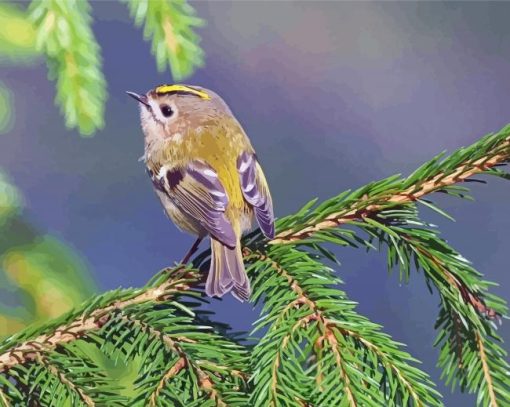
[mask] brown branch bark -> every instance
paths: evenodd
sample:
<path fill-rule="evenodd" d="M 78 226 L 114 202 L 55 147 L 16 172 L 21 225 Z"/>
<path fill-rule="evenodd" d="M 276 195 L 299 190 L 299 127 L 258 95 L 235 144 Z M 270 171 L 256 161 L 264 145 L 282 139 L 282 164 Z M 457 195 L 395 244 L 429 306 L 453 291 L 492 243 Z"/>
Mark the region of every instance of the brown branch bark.
<path fill-rule="evenodd" d="M 416 250 L 425 257 L 428 258 L 443 275 L 446 281 L 452 286 L 460 292 L 461 296 L 466 304 L 469 304 L 479 313 L 490 319 L 495 319 L 499 317 L 496 311 L 486 305 L 482 298 L 477 294 L 472 292 L 463 281 L 449 271 L 447 267 L 442 260 L 434 256 L 429 252 L 423 248 L 417 247 Z M 406 240 L 411 241 L 414 240 L 406 235 Z"/>
<path fill-rule="evenodd" d="M 172 366 L 162 378 L 158 384 L 154 392 L 151 396 L 149 406 L 156 406 L 159 395 L 165 386 L 167 382 L 177 375 L 186 367 L 187 361 L 185 357 L 180 357 Z"/>
<path fill-rule="evenodd" d="M 493 382 L 489 367 L 487 361 L 483 339 L 478 331 L 476 333 L 476 338 L 482 364 L 483 371 L 485 379 L 487 383 L 489 393 L 490 403 L 490 407 L 498 407 L 498 405 Z"/>

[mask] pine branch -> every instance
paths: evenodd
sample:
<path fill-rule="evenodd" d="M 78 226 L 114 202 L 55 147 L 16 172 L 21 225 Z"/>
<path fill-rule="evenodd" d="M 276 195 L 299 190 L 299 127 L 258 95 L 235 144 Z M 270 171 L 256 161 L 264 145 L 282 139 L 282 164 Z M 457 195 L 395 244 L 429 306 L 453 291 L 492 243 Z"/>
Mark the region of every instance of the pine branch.
<path fill-rule="evenodd" d="M 508 367 L 490 319 L 506 313 L 504 301 L 488 293 L 489 283 L 458 253 L 446 244 L 431 227 L 419 219 L 415 203 L 422 203 L 441 213 L 440 209 L 423 199 L 424 194 L 438 191 L 465 198 L 466 189 L 453 184 L 467 181 L 478 173 L 510 178 L 498 168 L 510 159 L 510 126 L 494 135 L 490 135 L 442 160 L 437 157 L 404 179 L 397 176 L 373 183 L 353 192 L 348 191 L 317 206 L 313 200 L 298 212 L 279 221 L 277 238 L 267 246 L 258 230 L 245 238 L 245 259 L 253 279 L 255 302 L 264 299 L 263 316 L 257 323 L 257 328 L 268 328 L 268 332 L 255 347 L 252 356 L 252 372 L 246 371 L 245 350 L 232 340 L 217 333 L 219 329 L 201 326 L 206 319 L 197 313 L 196 304 L 186 304 L 184 294 L 197 300 L 201 294 L 192 288 L 201 281 L 196 271 L 180 267 L 160 273 L 145 288 L 113 291 L 93 299 L 75 311 L 45 326 L 27 329 L 0 345 L 0 388 L 4 398 L 16 401 L 19 395 L 8 386 L 12 379 L 23 389 L 38 373 L 33 370 L 41 358 L 61 355 L 61 347 L 78 339 L 94 342 L 110 357 L 130 361 L 139 354 L 142 359 L 137 385 L 140 392 L 135 401 L 187 405 L 247 405 L 245 381 L 251 372 L 251 405 L 379 405 L 381 400 L 391 405 L 442 405 L 427 375 L 413 365 L 415 361 L 375 325 L 354 311 L 354 305 L 335 285 L 339 283 L 328 268 L 316 260 L 322 257 L 335 260 L 334 254 L 321 245 L 325 243 L 373 248 L 374 240 L 388 247 L 388 267 L 400 269 L 401 279 L 408 280 L 412 266 L 422 271 L 428 283 L 436 287 L 441 299 L 437 344 L 441 346 L 440 362 L 448 383 L 460 385 L 462 390 L 479 391 L 479 403 L 494 406 L 508 402 Z M 360 237 L 352 226 L 365 230 L 369 238 Z M 206 254 L 195 258 L 195 265 L 205 264 Z M 349 224 L 351 228 L 337 228 L 342 224 Z"/>
<path fill-rule="evenodd" d="M 257 324 L 256 331 L 268 326 L 268 332 L 255 347 L 252 357 L 254 390 L 252 394 L 251 405 L 259 406 L 294 405 L 299 401 L 316 405 L 380 405 L 381 400 L 406 405 L 408 400 L 412 400 L 414 405 L 441 405 L 438 394 L 426 374 L 411 365 L 415 360 L 387 336 L 380 333 L 377 326 L 354 312 L 354 303 L 347 300 L 344 293 L 332 287 L 339 283 L 330 270 L 307 255 L 290 247 L 273 246 L 265 253 L 245 249 L 250 272 L 253 277 L 254 298 L 256 302 L 264 298 L 263 315 Z M 306 365 L 309 353 L 314 355 L 315 361 L 310 365 Z"/>
<path fill-rule="evenodd" d="M 498 344 L 501 340 L 486 319 L 496 319 L 507 313 L 505 301 L 487 292 L 491 283 L 482 280 L 481 275 L 458 253 L 438 237 L 437 233 L 419 219 L 415 203 L 421 203 L 443 215 L 450 217 L 430 202 L 423 199 L 424 194 L 438 191 L 463 198 L 467 197 L 468 189 L 452 185 L 457 182 L 468 182 L 473 175 L 485 173 L 508 179 L 509 175 L 498 168 L 510 160 L 510 126 L 496 134 L 487 136 L 468 148 L 460 149 L 451 156 L 440 161 L 441 155 L 426 163 L 407 178 L 393 177 L 368 185 L 354 192 L 347 192 L 329 200 L 315 208 L 313 200 L 293 217 L 282 218 L 280 226 L 283 230 L 272 243 L 297 244 L 334 259 L 320 244 L 326 242 L 345 245 L 373 248 L 372 239 L 388 246 L 388 268 L 399 267 L 402 280 L 408 280 L 412 263 L 424 271 L 427 283 L 435 286 L 441 295 L 442 307 L 437 326 L 440 330 L 436 344 L 441 344 L 442 348 L 439 362 L 453 387 L 459 381 L 463 390 L 478 391 L 480 404 L 499 393 L 499 403 L 510 402 L 510 389 L 505 379 L 510 369 L 505 360 L 505 353 Z M 358 226 L 373 238 L 368 241 L 356 235 L 352 230 L 335 228 L 341 224 Z M 471 370 L 459 368 L 469 355 L 479 372 L 485 372 L 484 376 L 473 376 Z M 459 346 L 451 353 L 450 343 L 469 343 L 468 350 L 459 351 Z M 484 344 L 489 344 L 492 354 L 489 359 L 484 356 Z M 460 321 L 462 329 L 457 329 Z"/>
<path fill-rule="evenodd" d="M 202 66 L 204 62 L 204 54 L 199 45 L 200 38 L 193 30 L 204 25 L 204 21 L 196 16 L 195 10 L 184 0 L 162 0 L 158 1 L 138 0 L 124 0 L 127 4 L 136 26 L 144 25 L 144 39 L 152 41 L 152 52 L 156 59 L 158 70 L 162 72 L 169 66 L 173 77 L 177 82 L 189 76 L 195 69 Z"/>
<path fill-rule="evenodd" d="M 177 361 L 172 364 L 170 368 L 163 376 L 157 384 L 156 388 L 154 389 L 149 398 L 150 402 L 150 406 L 156 406 L 160 394 L 167 384 L 169 382 L 183 370 L 187 366 L 188 362 L 185 356 L 181 356 Z"/>
<path fill-rule="evenodd" d="M 497 167 L 510 161 L 510 124 L 495 134 L 489 134 L 469 147 L 460 149 L 449 157 L 441 161 L 444 154 L 440 154 L 432 160 L 423 165 L 407 178 L 401 178 L 397 175 L 365 186 L 351 193 L 347 191 L 341 195 L 326 201 L 312 211 L 311 207 L 315 202 L 311 202 L 296 214 L 282 219 L 278 222 L 279 232 L 271 244 L 281 244 L 302 241 L 324 230 L 328 230 L 350 222 L 356 219 L 364 219 L 380 211 L 411 202 L 417 201 L 425 195 L 435 192 L 455 193 L 448 188 L 455 184 L 468 181 L 470 177 L 480 174 L 487 174 L 505 177 L 509 175 L 499 171 Z"/>
<path fill-rule="evenodd" d="M 84 389 L 75 383 L 74 383 L 64 374 L 60 368 L 50 363 L 48 359 L 40 354 L 37 354 L 36 361 L 43 366 L 49 371 L 51 375 L 55 376 L 60 382 L 64 386 L 68 389 L 68 392 L 74 396 L 75 406 L 80 401 L 84 403 L 86 406 L 91 407 L 96 405 L 92 398 L 87 395 Z"/>
<path fill-rule="evenodd" d="M 196 382 L 198 390 L 217 406 L 226 406 L 229 395 L 223 393 L 223 389 L 227 393 L 235 386 L 241 386 L 244 378 L 240 370 L 246 369 L 244 352 L 242 348 L 209 333 L 203 334 L 204 327 L 194 327 L 192 317 L 179 315 L 178 310 L 170 306 L 157 309 L 138 308 L 134 314 L 128 309 L 122 310 L 117 318 L 108 324 L 116 331 L 126 330 L 133 333 L 132 337 L 136 338 L 132 349 L 126 349 L 131 341 L 122 334 L 115 342 L 115 349 L 125 348 L 122 351 L 128 360 L 135 353 L 147 355 L 147 348 L 155 355 L 144 362 L 149 366 L 140 372 L 140 391 L 136 400 L 140 401 L 149 400 L 149 405 L 162 405 L 166 399 L 164 392 L 179 373 L 188 386 Z M 157 354 L 163 355 L 169 352 L 173 355 L 169 364 L 165 356 L 161 365 L 156 368 L 158 358 Z M 142 331 L 147 337 L 146 342 L 139 338 Z M 195 400 L 188 400 L 185 405 L 190 405 Z M 183 303 L 178 307 L 182 311 Z M 236 383 L 229 387 L 229 382 Z M 104 327 L 107 332 L 111 328 Z M 178 389 L 182 385 L 173 387 Z M 123 321 L 120 325 L 119 318 Z"/>
<path fill-rule="evenodd" d="M 0 401 L 1 401 L 0 405 L 9 407 L 13 405 L 16 405 L 23 402 L 23 395 L 18 387 L 7 377 L 0 375 Z"/>
<path fill-rule="evenodd" d="M 38 353 L 49 351 L 60 345 L 74 341 L 100 329 L 104 326 L 116 311 L 135 304 L 142 304 L 148 302 L 160 302 L 170 299 L 177 293 L 187 290 L 191 284 L 196 283 L 199 275 L 193 270 L 178 267 L 174 270 L 168 269 L 159 274 L 160 285 L 152 286 L 137 290 L 112 291 L 92 299 L 78 310 L 72 312 L 54 321 L 42 329 L 30 329 L 23 331 L 18 335 L 10 338 L 0 346 L 0 372 L 34 359 Z M 34 337 L 33 333 L 40 331 L 44 332 Z"/>
<path fill-rule="evenodd" d="M 388 269 L 398 268 L 400 272 L 400 279 L 406 282 L 409 278 L 413 263 L 417 270 L 424 270 L 427 283 L 435 285 L 445 298 L 453 304 L 458 303 L 458 298 L 462 299 L 461 303 L 470 305 L 476 313 L 472 315 L 480 315 L 489 319 L 496 319 L 507 312 L 504 302 L 488 293 L 488 289 L 493 283 L 482 280 L 482 274 L 475 270 L 469 262 L 459 253 L 449 246 L 447 242 L 440 238 L 438 231 L 431 225 L 424 222 L 419 218 L 417 209 L 414 204 L 408 204 L 397 208 L 383 211 L 371 217 L 364 218 L 364 222 L 353 221 L 349 224 L 357 226 L 370 236 L 370 241 L 364 242 L 367 247 L 373 247 L 372 241 L 377 240 L 380 246 L 384 245 L 388 246 Z"/>
<path fill-rule="evenodd" d="M 86 0 L 71 0 L 65 1 L 51 0 L 32 1 L 30 13 L 37 32 L 36 48 L 46 54 L 50 79 L 57 81 L 57 92 L 56 101 L 65 116 L 67 128 L 78 128 L 81 134 L 90 135 L 104 126 L 103 118 L 106 95 L 106 83 L 101 68 L 100 48 L 95 39 L 91 27 L 90 6 Z"/>
<path fill-rule="evenodd" d="M 65 123 L 68 128 L 76 128 L 83 136 L 90 136 L 104 126 L 104 112 L 107 95 L 106 83 L 102 69 L 100 47 L 95 38 L 91 26 L 92 20 L 88 0 L 33 0 L 30 5 L 28 18 L 21 10 L 7 4 L 0 6 L 0 27 L 10 27 L 0 30 L 0 54 L 17 63 L 31 62 L 41 54 L 46 57 L 49 79 L 56 82 L 56 102 L 65 118 Z M 197 17 L 194 9 L 184 0 L 120 0 L 126 3 L 137 26 L 144 26 L 144 37 L 152 43 L 151 48 L 156 60 L 158 71 L 164 71 L 169 65 L 174 79 L 178 81 L 190 76 L 196 69 L 204 65 L 204 53 L 199 44 L 200 38 L 195 32 L 196 28 L 204 25 L 204 20 Z M 23 31 L 23 37 L 16 34 Z"/>
<path fill-rule="evenodd" d="M 476 336 L 477 346 L 480 353 L 480 358 L 484 375 L 490 406 L 495 407 L 498 405 L 495 392 L 495 388 L 493 383 L 492 374 L 488 364 L 488 359 L 485 350 L 484 341 L 481 336 L 477 331 Z"/>
<path fill-rule="evenodd" d="M 52 405 L 62 405 L 71 404 L 77 406 L 89 406 L 104 405 L 108 403 L 123 403 L 125 398 L 118 396 L 119 388 L 93 360 L 86 356 L 78 353 L 76 344 L 72 344 L 59 348 L 58 352 L 38 353 L 30 364 L 16 366 L 9 371 L 10 381 L 23 392 L 22 398 L 23 404 Z"/>
<path fill-rule="evenodd" d="M 200 313 L 192 309 L 197 303 L 187 303 L 182 295 L 185 291 L 190 298 L 200 298 L 201 294 L 190 290 L 190 286 L 199 282 L 199 274 L 194 270 L 178 267 L 173 270 L 163 270 L 144 290 L 119 290 L 94 299 L 73 313 L 61 318 L 65 322 L 59 321 L 46 328 L 49 332 L 32 339 L 33 333 L 25 333 L 17 338 L 12 338 L 9 342 L 23 342 L 0 355 L 2 370 L 18 384 L 27 386 L 25 400 L 29 394 L 45 401 L 43 405 L 52 405 L 51 399 L 46 399 L 47 394 L 59 394 L 62 399 L 72 399 L 85 405 L 104 405 L 105 400 L 111 402 L 119 392 L 108 385 L 99 386 L 101 379 L 89 377 L 92 371 L 89 364 L 83 372 L 89 373 L 88 377 L 76 377 L 76 373 L 85 367 L 83 358 L 74 358 L 62 349 L 78 338 L 94 344 L 110 359 L 130 362 L 138 355 L 143 355 L 137 382 L 137 396 L 128 404 L 171 405 L 177 392 L 184 405 L 246 406 L 245 386 L 247 361 L 246 352 L 244 348 L 214 332 Z M 93 389 L 93 394 L 80 387 L 83 382 Z M 31 386 L 35 376 L 38 387 Z M 50 360 L 66 360 L 56 364 Z M 75 360 L 74 366 L 69 366 L 70 360 Z M 177 356 L 176 365 L 172 359 L 173 355 Z"/>
<path fill-rule="evenodd" d="M 508 311 L 504 300 L 487 292 L 493 283 L 483 280 L 481 275 L 467 260 L 440 238 L 438 232 L 420 220 L 414 205 L 409 205 L 396 210 L 384 211 L 372 219 L 367 218 L 365 223 L 359 222 L 354 223 L 372 236 L 388 247 L 388 267 L 390 271 L 394 268 L 400 269 L 401 280 L 408 280 L 413 263 L 417 270 L 423 271 L 427 284 L 436 288 L 441 298 L 441 308 L 436 327 L 439 331 L 436 344 L 441 346 L 439 364 L 443 369 L 443 375 L 453 387 L 459 383 L 463 391 L 479 392 L 479 404 L 495 406 L 510 403 L 510 386 L 506 378 L 510 371 L 510 367 L 505 360 L 505 352 L 499 345 L 502 341 L 496 333 L 496 327 L 491 321 L 506 315 Z M 483 376 L 472 375 L 473 371 L 484 372 Z M 486 357 L 489 350 L 491 357 Z"/>

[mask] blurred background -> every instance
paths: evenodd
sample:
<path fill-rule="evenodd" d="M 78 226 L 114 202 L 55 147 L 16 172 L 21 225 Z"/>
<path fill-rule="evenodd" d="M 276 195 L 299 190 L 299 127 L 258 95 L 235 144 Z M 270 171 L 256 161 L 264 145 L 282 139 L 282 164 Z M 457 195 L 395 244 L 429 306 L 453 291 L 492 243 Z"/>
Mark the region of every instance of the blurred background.
<path fill-rule="evenodd" d="M 452 151 L 510 123 L 510 25 L 510 3 L 245 2 L 191 2 L 207 25 L 200 30 L 206 63 L 186 82 L 211 88 L 222 95 L 239 119 L 256 148 L 271 187 L 278 217 L 295 211 L 313 197 L 325 198 L 396 173 L 407 174 L 442 150 Z M 0 60 L 0 318 L 0 335 L 10 334 L 29 322 L 50 317 L 93 293 L 123 286 L 142 286 L 154 273 L 180 259 L 194 239 L 178 231 L 165 216 L 139 158 L 144 152 L 137 107 L 124 91 L 144 92 L 160 83 L 173 83 L 172 75 L 159 73 L 140 29 L 135 28 L 123 3 L 92 1 L 93 29 L 101 49 L 108 92 L 104 128 L 88 139 L 68 129 L 54 104 L 55 84 L 48 81 L 46 63 L 30 53 Z M 430 295 L 421 276 L 415 275 L 408 285 L 400 285 L 396 276 L 387 277 L 385 255 L 352 249 L 336 250 L 342 264 L 338 271 L 352 300 L 359 302 L 358 311 L 378 323 L 398 341 L 405 343 L 438 385 L 447 406 L 474 405 L 475 396 L 451 394 L 439 379 L 433 327 L 438 311 L 438 297 Z M 501 284 L 492 291 L 509 300 L 510 276 L 508 268 L 510 184 L 492 178 L 486 186 L 473 185 L 475 203 L 434 197 L 458 222 L 453 223 L 427 212 L 426 219 L 440 225 L 444 237 L 491 280 Z M 222 301 L 213 301 L 209 307 L 236 330 L 249 330 L 258 313 L 250 304 L 239 304 L 229 296 Z M 507 321 L 499 330 L 504 339 L 510 340 L 510 327 Z"/>

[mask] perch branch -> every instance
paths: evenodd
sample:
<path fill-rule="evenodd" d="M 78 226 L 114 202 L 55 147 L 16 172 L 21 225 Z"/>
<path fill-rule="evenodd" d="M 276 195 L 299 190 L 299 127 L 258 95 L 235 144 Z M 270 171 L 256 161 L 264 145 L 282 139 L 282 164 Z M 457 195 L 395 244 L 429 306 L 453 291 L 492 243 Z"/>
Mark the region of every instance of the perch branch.
<path fill-rule="evenodd" d="M 465 162 L 457 166 L 451 173 L 447 174 L 442 172 L 418 185 L 414 185 L 403 191 L 398 192 L 392 195 L 382 195 L 378 202 L 369 204 L 363 208 L 355 210 L 345 210 L 331 214 L 324 219 L 315 224 L 309 225 L 303 229 L 297 231 L 289 230 L 278 233 L 273 240 L 268 243 L 273 244 L 284 244 L 305 239 L 322 230 L 336 227 L 354 220 L 361 220 L 394 205 L 403 204 L 415 201 L 426 195 L 442 189 L 449 186 L 465 181 L 469 178 L 482 173 L 486 171 L 510 160 L 510 136 L 502 141 L 501 145 L 497 146 L 494 150 L 499 152 L 486 157 L 481 158 L 473 162 Z"/>
<path fill-rule="evenodd" d="M 392 191 L 380 194 L 378 198 L 368 200 L 364 207 L 356 209 L 349 208 L 332 214 L 321 220 L 313 220 L 297 231 L 291 228 L 281 231 L 269 244 L 283 244 L 305 239 L 322 230 L 336 227 L 354 220 L 362 220 L 390 207 L 415 201 L 430 193 L 440 190 L 459 182 L 463 182 L 475 175 L 483 173 L 510 160 L 510 135 L 491 147 L 484 156 L 471 161 L 467 160 L 447 172 L 442 171 L 401 191 Z M 29 340 L 25 340 L 0 354 L 0 372 L 8 370 L 15 366 L 36 359 L 38 354 L 55 348 L 60 344 L 67 343 L 86 336 L 90 332 L 97 331 L 108 322 L 114 312 L 132 305 L 146 302 L 166 300 L 174 294 L 185 291 L 200 280 L 198 271 L 178 267 L 170 272 L 168 279 L 156 286 L 145 289 L 138 294 L 127 299 L 116 301 L 105 306 L 101 306 L 88 314 L 83 314 L 55 328 L 47 328 L 50 331 Z M 294 282 L 289 282 L 292 288 L 297 295 L 312 311 L 325 330 L 325 340 L 330 341 L 333 335 L 328 333 L 330 323 L 317 307 Z M 462 293 L 463 298 L 478 310 L 490 316 L 490 310 L 471 292 L 464 290 L 462 283 L 445 273 L 445 277 Z M 367 347 L 377 352 L 373 344 L 367 343 L 347 329 L 341 328 L 341 332 L 344 336 L 349 335 L 356 338 Z M 210 378 L 202 378 L 202 387 L 207 388 L 211 386 Z M 216 394 L 210 389 L 211 398 L 217 398 Z M 483 358 L 483 345 L 480 341 L 480 352 Z M 417 402 L 415 393 L 410 389 L 411 393 Z M 379 355 L 384 362 L 384 354 Z M 356 202 L 363 204 L 363 200 Z"/>
<path fill-rule="evenodd" d="M 50 350 L 61 344 L 70 342 L 85 336 L 90 332 L 98 330 L 107 323 L 114 311 L 120 310 L 132 305 L 152 301 L 159 301 L 167 299 L 176 293 L 184 291 L 190 288 L 190 281 L 198 280 L 199 274 L 195 271 L 179 267 L 172 270 L 169 276 L 169 279 L 159 286 L 147 289 L 134 297 L 123 301 L 118 301 L 104 307 L 96 309 L 86 317 L 82 315 L 68 323 L 63 324 L 50 332 L 24 342 L 12 348 L 0 355 L 0 372 L 7 370 L 15 366 L 35 359 L 40 352 Z"/>

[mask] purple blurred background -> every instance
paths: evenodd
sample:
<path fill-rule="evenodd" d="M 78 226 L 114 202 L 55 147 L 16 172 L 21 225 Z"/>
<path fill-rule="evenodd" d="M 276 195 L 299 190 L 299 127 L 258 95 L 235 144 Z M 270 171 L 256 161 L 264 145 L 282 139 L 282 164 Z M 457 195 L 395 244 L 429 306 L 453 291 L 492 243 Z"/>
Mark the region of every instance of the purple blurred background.
<path fill-rule="evenodd" d="M 207 64 L 187 82 L 202 85 L 221 93 L 248 132 L 261 160 L 272 190 L 277 216 L 288 214 L 313 197 L 327 198 L 342 191 L 398 172 L 406 174 L 442 150 L 455 150 L 510 122 L 510 25 L 510 3 L 475 3 L 201 2 L 193 4 L 209 25 L 201 31 Z M 123 91 L 144 91 L 160 83 L 173 81 L 169 74 L 158 74 L 148 45 L 130 21 L 126 7 L 116 2 L 93 2 L 94 30 L 101 47 L 110 96 L 106 108 L 106 128 L 89 140 L 65 129 L 63 121 L 53 103 L 55 88 L 48 80 L 45 63 L 29 68 L 0 67 L 0 79 L 14 91 L 16 118 L 13 130 L 0 138 L 0 164 L 26 196 L 29 214 L 39 227 L 68 241 L 84 256 L 101 290 L 144 284 L 158 270 L 181 258 L 194 239 L 179 232 L 165 217 L 140 161 L 143 145 L 137 108 Z M 421 275 L 415 274 L 408 285 L 400 285 L 396 276 L 387 276 L 384 255 L 352 249 L 336 250 L 342 264 L 338 271 L 351 298 L 360 303 L 359 311 L 378 323 L 397 340 L 405 343 L 438 384 L 448 406 L 474 405 L 475 397 L 450 393 L 439 380 L 433 326 L 438 310 L 438 298 L 429 294 Z M 426 219 L 440 225 L 445 238 L 490 279 L 501 284 L 493 291 L 508 299 L 510 276 L 508 268 L 510 184 L 491 178 L 487 186 L 473 186 L 476 203 L 434 197 L 459 222 L 453 223 L 426 212 Z M 239 304 L 230 297 L 209 306 L 218 312 L 217 319 L 229 322 L 235 329 L 248 330 L 257 313 L 250 304 Z M 508 321 L 500 330 L 503 338 L 510 339 Z"/>

